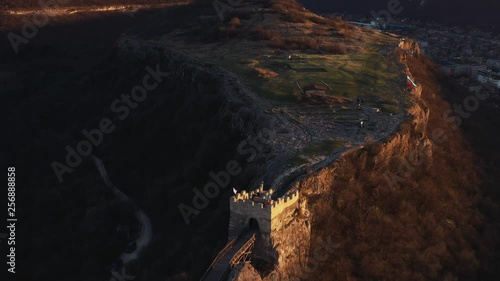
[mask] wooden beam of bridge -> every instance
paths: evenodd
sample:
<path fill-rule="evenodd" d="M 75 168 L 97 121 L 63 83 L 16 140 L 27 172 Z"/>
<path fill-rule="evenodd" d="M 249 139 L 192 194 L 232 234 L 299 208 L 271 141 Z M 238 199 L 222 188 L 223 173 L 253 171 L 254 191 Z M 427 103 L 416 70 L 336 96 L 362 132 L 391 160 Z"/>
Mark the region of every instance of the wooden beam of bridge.
<path fill-rule="evenodd" d="M 256 237 L 256 231 L 249 231 L 241 235 L 238 239 L 230 241 L 222 251 L 217 256 L 212 264 L 203 276 L 200 281 L 221 281 L 225 280 L 226 276 L 232 268 L 238 264 L 241 260 L 241 258 L 246 256 L 251 250 L 254 244 Z"/>

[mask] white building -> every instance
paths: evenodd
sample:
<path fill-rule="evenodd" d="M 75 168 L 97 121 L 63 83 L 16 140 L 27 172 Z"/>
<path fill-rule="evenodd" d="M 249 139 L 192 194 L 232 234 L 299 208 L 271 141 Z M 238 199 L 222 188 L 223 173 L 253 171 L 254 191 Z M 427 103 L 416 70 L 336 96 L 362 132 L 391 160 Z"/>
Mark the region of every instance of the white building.
<path fill-rule="evenodd" d="M 446 75 L 456 77 L 464 76 L 468 77 L 472 79 L 478 79 L 478 75 L 479 71 L 485 70 L 488 68 L 484 65 L 476 64 L 454 64 L 450 65 L 446 65 L 441 67 L 441 69 Z"/>

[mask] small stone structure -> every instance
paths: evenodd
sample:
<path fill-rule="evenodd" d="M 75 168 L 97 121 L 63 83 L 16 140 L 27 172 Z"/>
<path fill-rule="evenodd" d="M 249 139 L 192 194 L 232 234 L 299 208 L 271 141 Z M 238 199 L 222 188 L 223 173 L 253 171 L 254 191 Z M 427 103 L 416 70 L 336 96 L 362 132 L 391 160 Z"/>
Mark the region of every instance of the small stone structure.
<path fill-rule="evenodd" d="M 328 90 L 325 86 L 317 85 L 311 85 L 304 87 L 303 92 L 306 95 L 325 95 Z"/>
<path fill-rule="evenodd" d="M 280 198 L 276 200 L 272 200 L 272 195 L 276 192 L 272 189 L 265 191 L 262 183 L 258 189 L 249 193 L 243 191 L 230 198 L 230 210 L 229 233 L 229 239 L 231 240 L 237 237 L 244 231 L 252 227 L 258 227 L 260 233 L 269 235 L 272 231 L 282 227 L 281 214 L 286 210 L 294 210 L 298 205 L 299 193 L 298 189 L 290 191 Z"/>

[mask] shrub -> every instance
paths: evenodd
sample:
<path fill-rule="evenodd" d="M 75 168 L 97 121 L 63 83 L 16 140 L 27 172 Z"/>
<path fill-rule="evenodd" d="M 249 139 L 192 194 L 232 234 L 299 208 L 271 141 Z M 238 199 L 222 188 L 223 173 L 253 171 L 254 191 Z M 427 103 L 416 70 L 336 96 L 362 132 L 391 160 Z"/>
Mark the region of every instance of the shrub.
<path fill-rule="evenodd" d="M 264 29 L 264 27 L 260 25 L 256 27 L 255 31 L 258 35 L 260 39 L 266 40 L 270 40 L 277 36 L 277 34 L 273 31 L 269 29 Z"/>
<path fill-rule="evenodd" d="M 337 54 L 346 54 L 348 51 L 349 50 L 346 44 L 340 43 L 333 43 L 322 47 L 321 49 L 328 53 Z"/>
<path fill-rule="evenodd" d="M 281 36 L 275 36 L 269 41 L 271 41 L 270 43 L 271 47 L 278 48 L 282 49 L 283 48 L 286 46 L 285 42 Z"/>
<path fill-rule="evenodd" d="M 239 27 L 241 24 L 241 22 L 239 18 L 237 17 L 233 17 L 229 22 L 230 26 L 235 27 Z"/>
<path fill-rule="evenodd" d="M 273 8 L 274 8 L 281 11 L 292 10 L 302 10 L 303 8 L 303 6 L 294 0 L 273 0 L 271 1 Z"/>
<path fill-rule="evenodd" d="M 306 19 L 303 12 L 294 10 L 290 10 L 292 11 L 287 11 L 285 14 L 288 20 L 295 23 L 302 23 L 306 22 Z"/>

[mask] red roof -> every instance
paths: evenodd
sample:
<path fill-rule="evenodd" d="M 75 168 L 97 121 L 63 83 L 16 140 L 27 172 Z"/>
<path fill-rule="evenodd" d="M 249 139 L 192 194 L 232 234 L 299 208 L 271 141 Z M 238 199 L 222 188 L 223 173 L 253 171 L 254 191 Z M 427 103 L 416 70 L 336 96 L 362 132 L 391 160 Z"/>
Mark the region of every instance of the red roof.
<path fill-rule="evenodd" d="M 302 89 L 305 91 L 315 90 L 318 91 L 325 91 L 329 90 L 324 86 L 318 85 L 309 85 L 311 86 L 307 86 Z"/>

